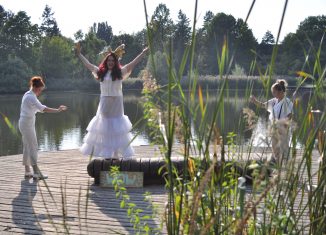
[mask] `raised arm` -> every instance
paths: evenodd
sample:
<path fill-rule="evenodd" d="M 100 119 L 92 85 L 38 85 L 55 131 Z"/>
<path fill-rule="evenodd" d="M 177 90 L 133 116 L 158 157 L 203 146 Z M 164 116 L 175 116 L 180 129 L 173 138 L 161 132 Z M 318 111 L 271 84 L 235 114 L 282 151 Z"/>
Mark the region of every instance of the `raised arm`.
<path fill-rule="evenodd" d="M 147 47 L 145 48 L 144 48 L 142 52 L 134 58 L 131 62 L 126 65 L 125 64 L 127 71 L 125 72 L 129 73 L 133 70 L 136 65 L 142 60 L 149 48 Z"/>
<path fill-rule="evenodd" d="M 75 46 L 75 50 L 77 55 L 80 59 L 87 69 L 88 69 L 92 72 L 96 73 L 98 69 L 97 66 L 94 65 L 89 62 L 81 53 L 81 47 L 80 43 L 76 43 Z"/>

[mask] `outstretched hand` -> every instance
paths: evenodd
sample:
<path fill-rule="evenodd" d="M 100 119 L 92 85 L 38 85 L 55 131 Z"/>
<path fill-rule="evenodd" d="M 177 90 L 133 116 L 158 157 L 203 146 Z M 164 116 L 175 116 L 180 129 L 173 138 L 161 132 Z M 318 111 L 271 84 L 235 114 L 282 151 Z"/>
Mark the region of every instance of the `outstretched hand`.
<path fill-rule="evenodd" d="M 251 95 L 249 100 L 251 101 L 249 102 L 255 103 L 257 100 L 255 96 Z"/>
<path fill-rule="evenodd" d="M 81 46 L 80 42 L 79 42 L 75 44 L 75 52 L 78 54 L 82 53 L 81 52 Z"/>
<path fill-rule="evenodd" d="M 142 52 L 142 53 L 146 53 L 149 49 L 149 47 L 145 47 Z"/>
<path fill-rule="evenodd" d="M 60 113 L 62 111 L 66 111 L 68 109 L 67 106 L 64 105 L 60 105 L 58 109 Z"/>

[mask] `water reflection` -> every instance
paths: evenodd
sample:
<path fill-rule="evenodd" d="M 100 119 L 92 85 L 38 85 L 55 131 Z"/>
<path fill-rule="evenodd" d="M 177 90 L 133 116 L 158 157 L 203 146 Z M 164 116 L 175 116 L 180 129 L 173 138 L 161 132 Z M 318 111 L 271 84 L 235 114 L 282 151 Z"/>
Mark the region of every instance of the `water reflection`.
<path fill-rule="evenodd" d="M 99 95 L 94 93 L 64 92 L 46 92 L 39 98 L 42 103 L 50 107 L 56 107 L 63 103 L 70 108 L 67 112 L 52 114 L 47 113 L 37 114 L 36 121 L 36 129 L 39 145 L 39 149 L 45 151 L 71 149 L 78 148 L 81 144 L 86 131 L 87 125 L 96 113 L 99 100 Z M 7 116 L 10 121 L 18 132 L 18 136 L 13 134 L 3 120 L 0 120 L 0 155 L 9 155 L 22 153 L 22 147 L 20 134 L 18 130 L 18 122 L 22 95 L 5 95 L 0 97 L 0 112 Z M 142 110 L 139 102 L 140 94 L 135 92 L 130 92 L 125 97 L 125 114 L 128 115 L 133 124 L 137 122 L 142 116 Z M 132 145 L 141 145 L 148 144 L 147 138 L 141 131 L 136 129 L 132 133 L 137 136 Z"/>
<path fill-rule="evenodd" d="M 75 149 L 79 147 L 85 134 L 87 125 L 96 113 L 99 100 L 99 96 L 97 92 L 91 93 L 69 92 L 45 92 L 40 98 L 41 102 L 51 107 L 56 107 L 61 104 L 67 105 L 70 109 L 66 112 L 55 114 L 50 114 L 46 113 L 37 115 L 36 124 L 36 128 L 40 150 L 48 151 L 55 150 Z M 225 133 L 232 132 L 239 134 L 238 141 L 244 142 L 248 141 L 253 137 L 254 145 L 263 145 L 262 139 L 267 135 L 267 112 L 263 110 L 259 110 L 249 105 L 243 94 L 236 93 L 224 99 L 224 118 L 218 118 L 217 126 Z M 22 153 L 22 146 L 19 130 L 18 135 L 14 135 L 9 129 L 2 119 L 0 121 L 0 155 L 9 155 Z M 18 130 L 18 124 L 20 104 L 22 95 L 5 95 L 0 97 L 0 112 L 7 116 L 15 128 Z M 143 112 L 141 104 L 141 94 L 138 92 L 124 91 L 124 101 L 125 113 L 134 125 L 143 117 Z M 256 129 L 249 131 L 245 131 L 245 126 L 242 111 L 243 107 L 249 107 L 255 110 L 259 117 Z M 144 123 L 138 123 L 133 131 L 133 135 L 137 135 L 132 145 L 142 145 L 150 143 L 147 131 L 144 127 Z M 211 91 L 209 97 L 209 99 L 205 101 L 209 115 L 205 121 L 210 123 L 216 104 L 217 91 Z M 208 130 L 200 126 L 201 119 L 197 118 L 194 122 L 195 135 L 203 133 Z"/>

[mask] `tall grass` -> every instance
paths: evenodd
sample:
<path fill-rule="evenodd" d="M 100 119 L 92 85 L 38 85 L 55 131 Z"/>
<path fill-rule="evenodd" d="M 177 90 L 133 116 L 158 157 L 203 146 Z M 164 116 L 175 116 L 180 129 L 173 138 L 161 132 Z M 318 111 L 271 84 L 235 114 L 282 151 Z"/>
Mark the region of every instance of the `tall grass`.
<path fill-rule="evenodd" d="M 157 143 L 162 146 L 161 150 L 166 160 L 166 186 L 168 190 L 168 202 L 166 214 L 166 228 L 169 234 L 294 234 L 302 233 L 319 234 L 326 233 L 325 216 L 326 184 L 324 174 L 326 165 L 324 157 L 325 149 L 325 112 L 311 120 L 315 110 L 311 110 L 325 107 L 316 107 L 317 101 L 324 95 L 325 66 L 320 64 L 320 45 L 315 52 L 314 74 L 308 74 L 303 71 L 298 72 L 302 82 L 298 82 L 297 89 L 299 89 L 307 77 L 313 78 L 314 91 L 305 108 L 300 110 L 301 115 L 295 118 L 297 128 L 292 131 L 291 152 L 281 148 L 282 156 L 278 164 L 272 166 L 266 161 L 271 153 L 262 152 L 260 157 L 262 161 L 255 163 L 250 156 L 254 155 L 253 146 L 238 146 L 238 136 L 249 127 L 254 125 L 252 116 L 249 125 L 246 125 L 245 114 L 239 125 L 238 133 L 226 133 L 224 126 L 225 120 L 224 112 L 229 98 L 229 74 L 233 63 L 235 52 L 230 56 L 227 40 L 216 56 L 220 73 L 219 82 L 221 84 L 214 109 L 208 110 L 206 101 L 210 96 L 198 84 L 198 75 L 194 64 L 196 33 L 197 0 L 194 9 L 194 21 L 191 45 L 187 48 L 179 68 L 173 66 L 173 48 L 169 43 L 165 50 L 169 82 L 166 87 L 156 88 L 154 94 L 160 93 L 160 97 L 150 96 L 151 92 L 146 92 L 145 113 L 150 113 L 150 123 L 154 133 L 163 138 L 156 138 Z M 285 1 L 275 46 L 266 72 L 260 74 L 264 92 L 262 93 L 266 100 L 269 96 L 274 67 L 278 52 L 278 43 L 288 2 Z M 179 174 L 173 164 L 173 157 L 177 137 L 184 159 L 183 172 Z M 283 133 L 292 123 L 278 123 L 272 127 L 271 132 L 280 144 L 284 143 Z M 185 64 L 190 61 L 187 80 L 182 80 Z M 251 171 L 252 185 L 245 187 L 244 180 Z M 252 85 L 249 81 L 246 89 L 247 99 L 252 91 Z M 313 157 L 320 154 L 320 161 L 316 170 Z M 302 150 L 297 150 L 298 139 L 304 140 Z M 151 47 L 152 33 L 148 26 L 148 39 Z M 246 21 L 247 21 L 256 1 L 253 0 Z M 247 120 L 253 114 L 245 110 Z M 255 70 L 257 66 L 253 61 L 251 71 Z M 319 152 L 314 148 L 318 139 Z M 273 178 L 268 174 L 273 169 Z M 295 102 L 298 109 L 303 106 Z M 236 167 L 240 164 L 242 171 Z M 318 174 L 318 181 L 314 181 Z M 157 114 L 161 113 L 162 119 Z M 183 85 L 188 82 L 188 86 Z"/>

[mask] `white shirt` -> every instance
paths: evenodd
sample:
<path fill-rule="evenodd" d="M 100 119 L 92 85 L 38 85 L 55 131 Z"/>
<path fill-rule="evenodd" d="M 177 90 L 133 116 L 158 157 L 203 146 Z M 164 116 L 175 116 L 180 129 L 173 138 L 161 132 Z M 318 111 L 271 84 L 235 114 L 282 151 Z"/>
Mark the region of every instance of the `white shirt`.
<path fill-rule="evenodd" d="M 127 78 L 127 77 L 131 74 L 127 72 L 127 69 L 125 65 L 121 70 L 122 74 L 122 78 L 121 80 L 117 79 L 114 82 L 112 79 L 111 73 L 109 70 L 104 77 L 103 81 L 101 82 L 100 83 L 101 96 L 122 96 L 122 80 Z"/>
<path fill-rule="evenodd" d="M 35 94 L 31 89 L 25 93 L 22 99 L 21 107 L 20 112 L 20 117 L 35 117 L 35 114 L 38 112 L 43 112 L 43 111 L 47 106 L 44 105 L 38 100 L 36 95 Z"/>
<path fill-rule="evenodd" d="M 277 98 L 273 98 L 267 101 L 265 104 L 267 108 L 267 110 L 270 114 L 269 115 L 269 119 L 272 120 L 277 120 L 287 118 L 288 115 L 292 113 L 293 109 L 293 104 L 289 98 L 285 97 L 281 100 L 279 102 Z"/>

